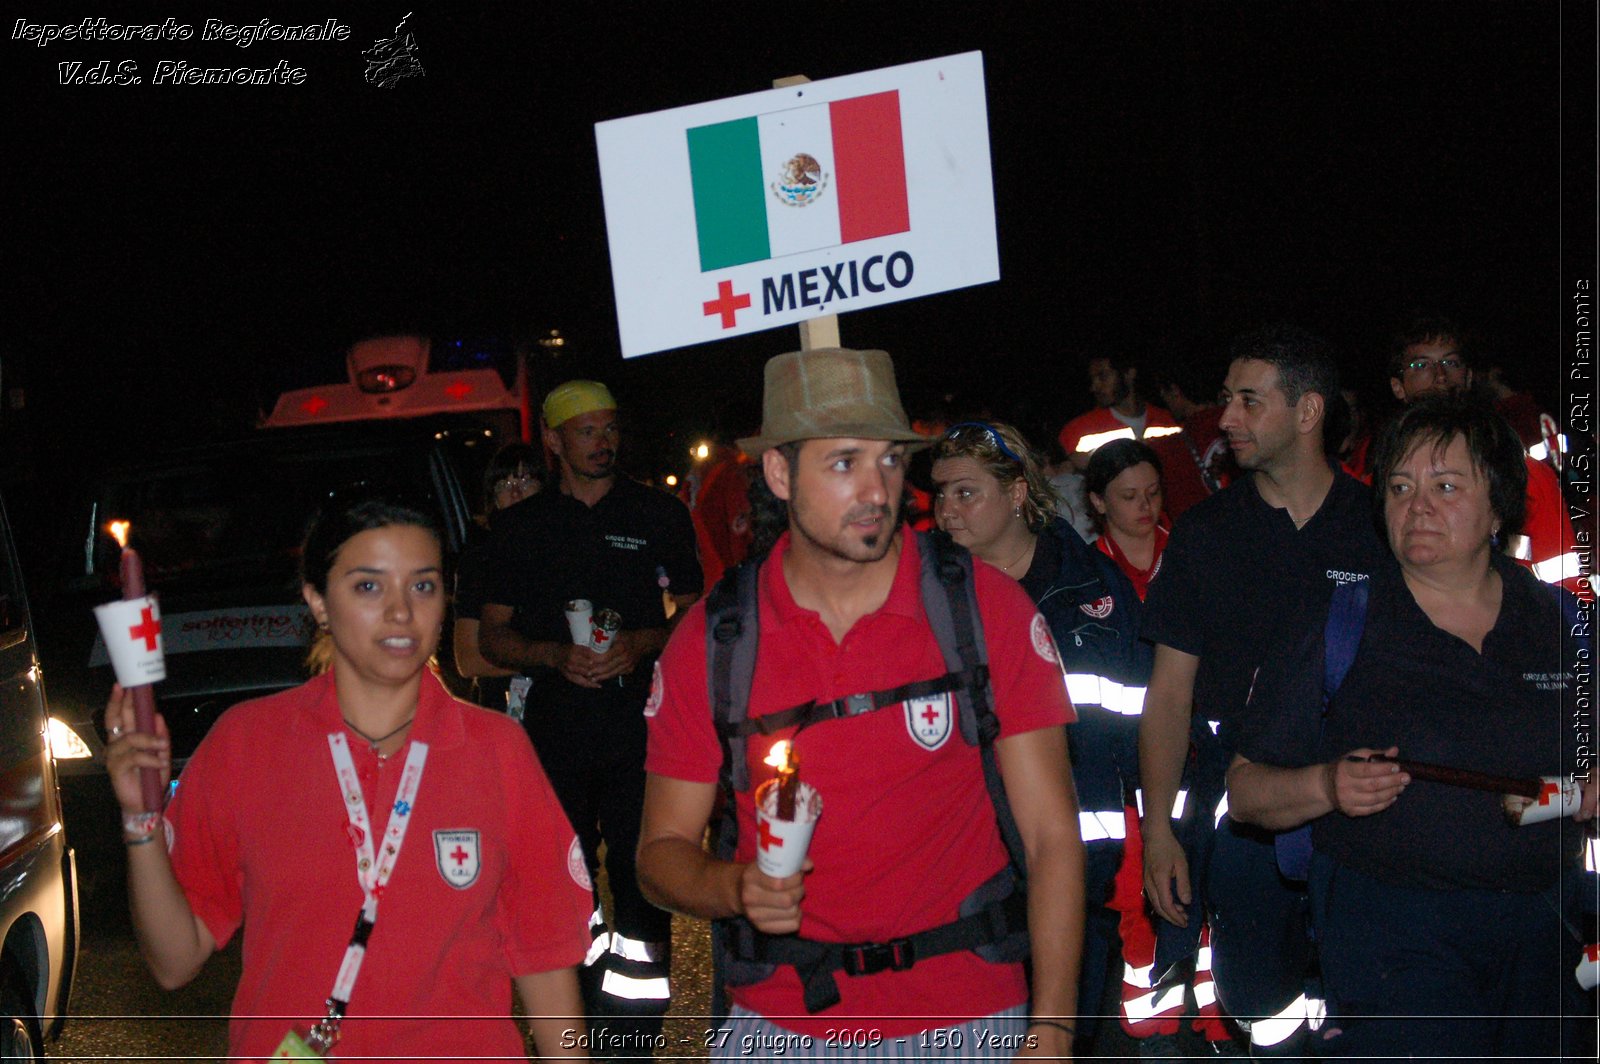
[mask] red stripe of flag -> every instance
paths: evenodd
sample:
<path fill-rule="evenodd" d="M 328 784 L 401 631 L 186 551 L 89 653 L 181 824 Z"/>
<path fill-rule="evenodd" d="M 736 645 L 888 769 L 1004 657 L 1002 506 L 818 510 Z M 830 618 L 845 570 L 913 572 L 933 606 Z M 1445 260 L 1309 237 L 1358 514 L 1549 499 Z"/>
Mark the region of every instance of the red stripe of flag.
<path fill-rule="evenodd" d="M 841 242 L 846 243 L 910 231 L 898 91 L 891 91 L 830 103 L 834 156 L 834 179 L 838 190 Z"/>

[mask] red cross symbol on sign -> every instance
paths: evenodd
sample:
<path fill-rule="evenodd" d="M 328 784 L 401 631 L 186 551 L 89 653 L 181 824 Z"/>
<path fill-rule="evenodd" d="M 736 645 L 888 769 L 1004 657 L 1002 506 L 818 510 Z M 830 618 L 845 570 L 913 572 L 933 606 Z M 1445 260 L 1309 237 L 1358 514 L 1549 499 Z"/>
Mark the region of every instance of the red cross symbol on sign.
<path fill-rule="evenodd" d="M 460 866 L 467 860 L 470 855 L 458 844 L 454 851 L 447 855 L 451 858 Z"/>
<path fill-rule="evenodd" d="M 718 299 L 703 302 L 703 316 L 720 315 L 722 328 L 727 329 L 736 326 L 736 311 L 752 306 L 750 294 L 734 294 L 732 281 L 724 280 L 718 283 Z"/>
<path fill-rule="evenodd" d="M 136 640 L 144 639 L 146 651 L 154 651 L 157 645 L 156 640 L 161 632 L 161 624 L 154 616 L 151 608 L 147 606 L 141 610 L 141 620 L 139 624 L 129 628 L 129 638 Z"/>
<path fill-rule="evenodd" d="M 768 822 L 764 820 L 758 820 L 758 845 L 760 849 L 766 850 L 774 846 L 781 848 L 785 842 L 772 831 Z"/>
<path fill-rule="evenodd" d="M 926 706 L 921 715 L 926 722 L 931 726 L 935 723 L 939 716 L 938 712 L 930 705 Z"/>
<path fill-rule="evenodd" d="M 320 396 L 313 396 L 302 404 L 303 411 L 309 415 L 315 416 L 328 406 L 328 401 Z"/>
<path fill-rule="evenodd" d="M 1560 788 L 1558 783 L 1551 781 L 1543 783 L 1538 801 L 1538 805 L 1547 805 L 1559 797 L 1560 793 Z"/>
<path fill-rule="evenodd" d="M 443 390 L 453 399 L 459 401 L 464 399 L 472 392 L 473 387 L 470 383 L 463 381 L 454 381 Z"/>

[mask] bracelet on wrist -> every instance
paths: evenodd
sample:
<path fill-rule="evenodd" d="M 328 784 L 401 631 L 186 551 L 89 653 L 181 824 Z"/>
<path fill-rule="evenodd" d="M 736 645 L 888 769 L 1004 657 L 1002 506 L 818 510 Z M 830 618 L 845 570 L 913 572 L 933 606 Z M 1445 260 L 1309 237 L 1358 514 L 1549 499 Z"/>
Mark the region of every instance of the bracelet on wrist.
<path fill-rule="evenodd" d="M 126 847 L 132 847 L 139 846 L 152 842 L 156 836 L 153 834 L 132 838 L 125 836 L 124 841 Z"/>
<path fill-rule="evenodd" d="M 1058 1029 L 1064 1032 L 1070 1037 L 1075 1037 L 1075 1029 L 1071 1026 L 1050 1020 L 1036 1019 L 1029 1022 L 1027 1026 L 1030 1028 L 1037 1026 L 1050 1026 Z"/>
<path fill-rule="evenodd" d="M 123 814 L 122 825 L 124 842 L 131 845 L 147 842 L 162 828 L 163 818 L 161 812 L 143 812 L 134 814 Z"/>

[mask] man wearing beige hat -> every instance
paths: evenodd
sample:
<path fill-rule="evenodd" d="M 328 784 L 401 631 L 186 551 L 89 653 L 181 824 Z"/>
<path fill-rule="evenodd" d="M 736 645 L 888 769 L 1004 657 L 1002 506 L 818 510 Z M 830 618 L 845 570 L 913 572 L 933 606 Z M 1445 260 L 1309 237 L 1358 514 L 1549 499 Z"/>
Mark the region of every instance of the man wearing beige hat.
<path fill-rule="evenodd" d="M 488 660 L 523 673 L 530 682 L 523 722 L 583 847 L 569 862 L 574 877 L 587 881 L 597 872 L 602 839 L 614 913 L 609 926 L 601 921 L 598 900 L 591 926 L 594 940 L 582 972 L 592 1054 L 595 1058 L 648 1056 L 659 1040 L 660 1018 L 669 1004 L 670 915 L 649 904 L 638 891 L 634 863 L 643 793 L 644 727 L 641 715 L 655 661 L 670 630 L 662 592 L 686 610 L 702 589 L 689 511 L 677 499 L 618 474 L 618 406 L 604 383 L 576 380 L 554 388 L 542 404 L 544 442 L 558 463 L 558 490 L 546 490 L 508 511 L 491 547 L 493 583 L 482 611 L 480 643 Z M 564 609 L 571 600 L 586 600 L 595 619 L 608 610 L 620 616 L 620 629 L 599 649 L 576 641 Z"/>
<path fill-rule="evenodd" d="M 715 921 L 719 974 L 732 999 L 732 1012 L 710 1040 L 713 1057 L 778 1054 L 805 1059 L 895 1057 L 987 1059 L 1070 1056 L 1082 922 L 1083 858 L 1063 728 L 1072 719 L 1050 630 L 1018 585 L 946 541 L 917 536 L 900 525 L 906 454 L 926 442 L 908 427 L 887 353 L 833 348 L 784 354 L 767 363 L 762 432 L 738 445 L 760 461 L 771 504 L 786 511 L 787 529 L 765 557 L 737 567 L 676 631 L 659 664 L 649 703 L 650 741 L 639 869 L 645 892 L 664 907 Z M 773 777 L 776 739 L 787 739 L 807 812 L 819 809 L 801 872 L 775 879 L 754 863 L 758 849 L 783 844 L 755 815 L 754 788 Z M 701 846 L 721 786 L 733 818 L 720 821 L 715 855 Z M 1021 961 L 1031 945 L 1032 997 Z M 1026 900 L 1018 887 L 1019 865 L 1026 865 Z"/>

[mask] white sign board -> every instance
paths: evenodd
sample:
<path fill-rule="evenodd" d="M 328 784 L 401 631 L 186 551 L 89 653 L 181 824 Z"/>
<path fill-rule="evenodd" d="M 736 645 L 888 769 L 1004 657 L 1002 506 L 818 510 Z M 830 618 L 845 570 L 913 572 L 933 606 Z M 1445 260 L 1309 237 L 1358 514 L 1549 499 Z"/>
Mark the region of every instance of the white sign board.
<path fill-rule="evenodd" d="M 596 131 L 622 351 L 631 357 L 998 280 L 999 272 L 981 52 L 963 54 L 596 124 Z"/>

